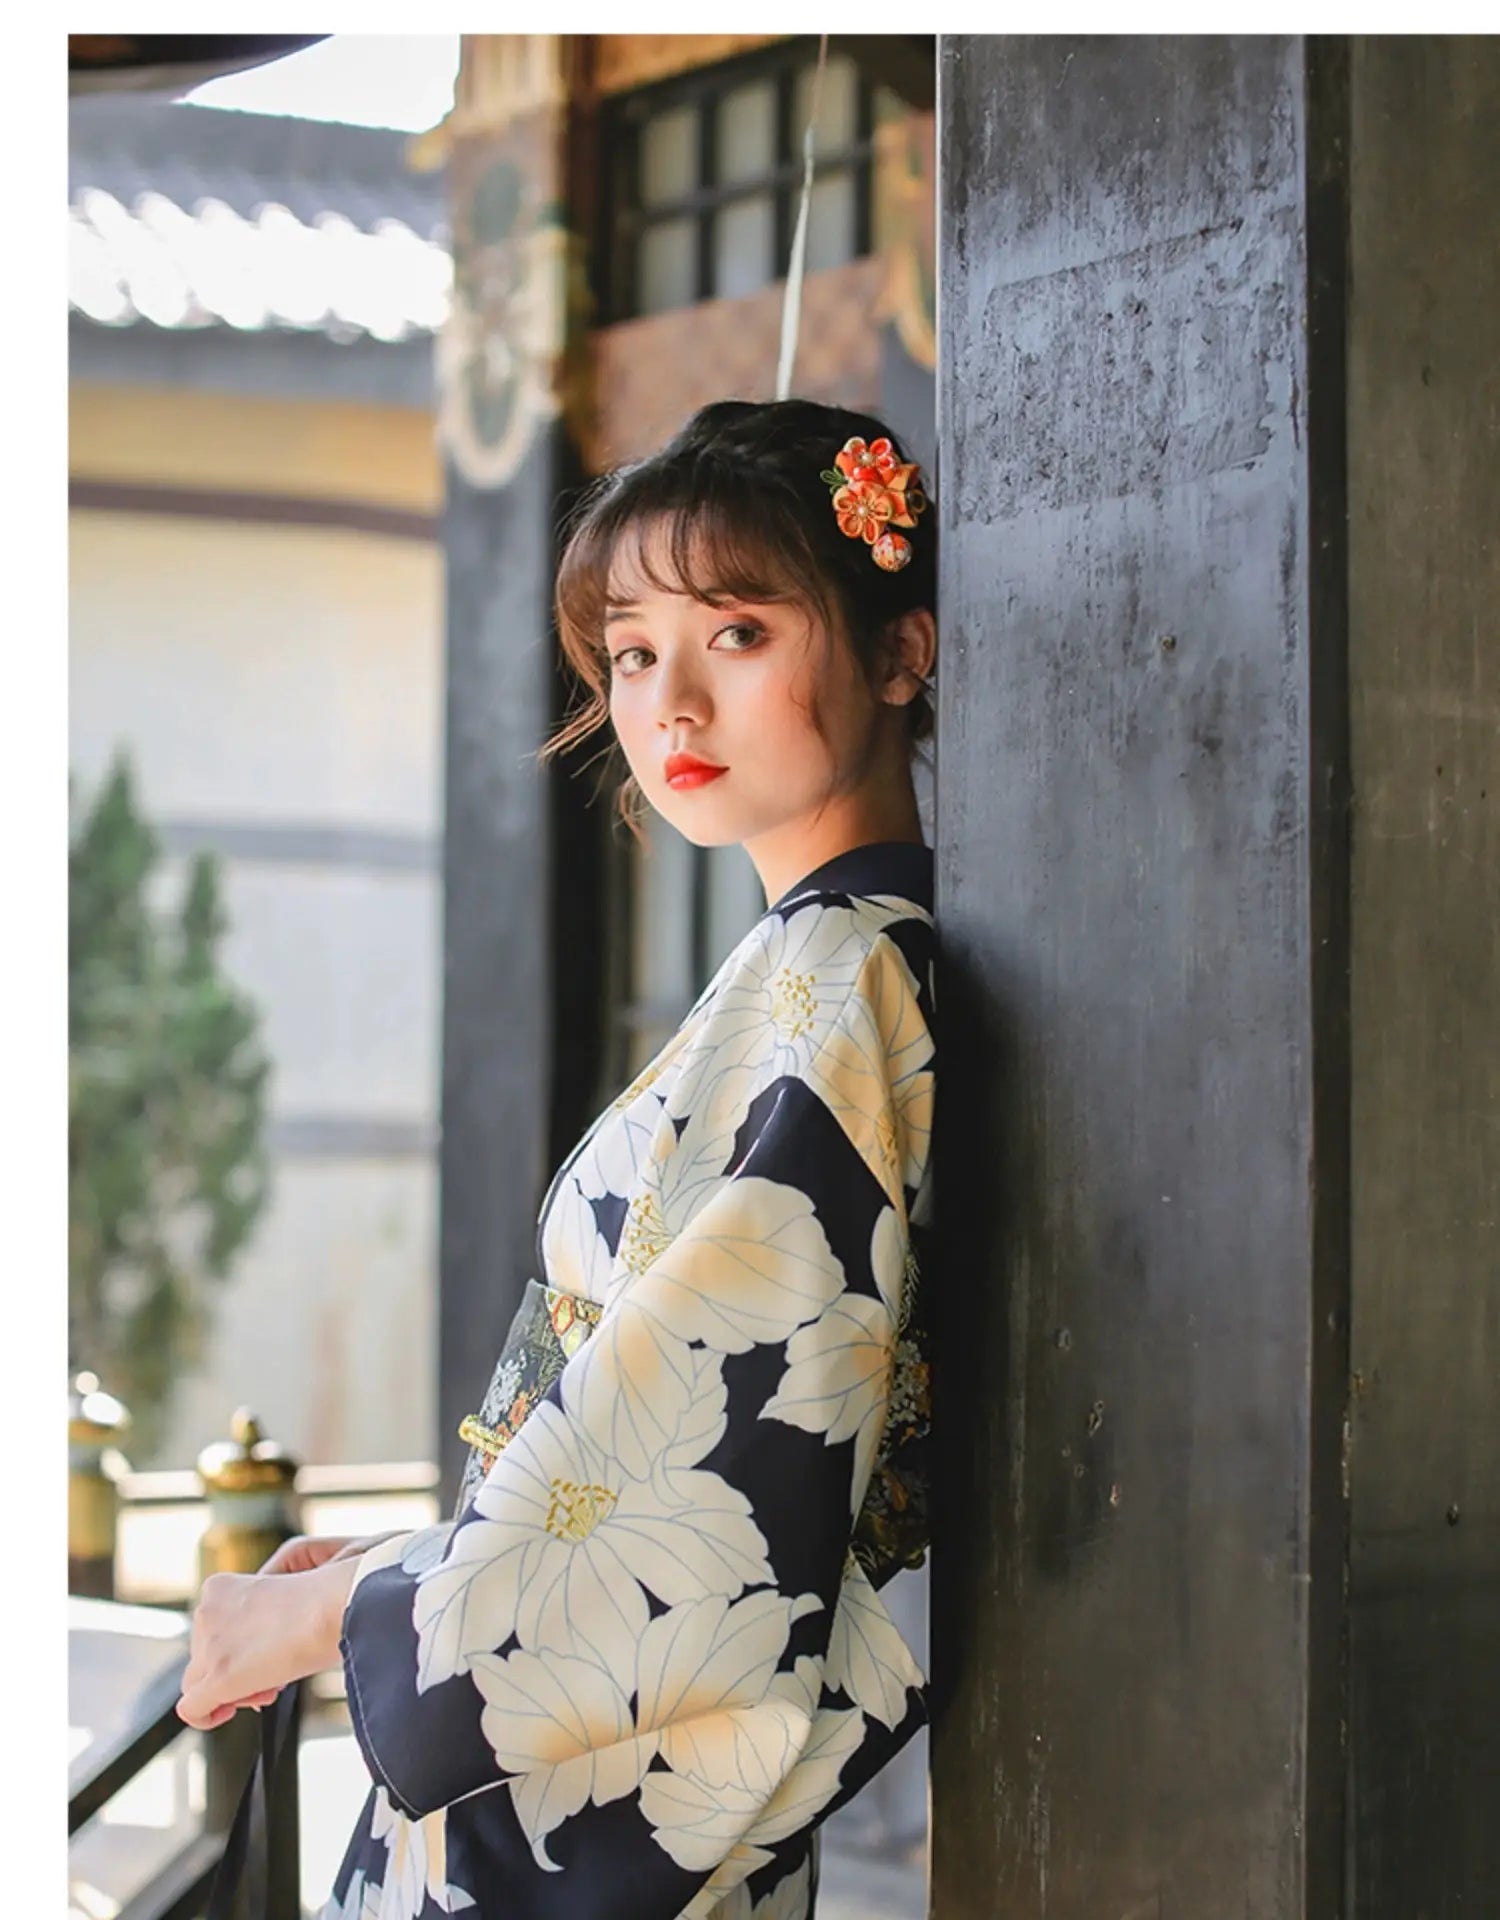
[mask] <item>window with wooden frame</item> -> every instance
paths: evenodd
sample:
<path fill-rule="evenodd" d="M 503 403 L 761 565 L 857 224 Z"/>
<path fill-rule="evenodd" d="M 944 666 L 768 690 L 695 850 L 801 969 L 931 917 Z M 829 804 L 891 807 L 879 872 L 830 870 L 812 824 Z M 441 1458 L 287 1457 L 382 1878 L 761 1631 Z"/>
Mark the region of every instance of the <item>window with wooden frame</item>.
<path fill-rule="evenodd" d="M 776 282 L 786 271 L 802 182 L 804 132 L 810 113 L 819 42 L 806 35 L 648 86 L 609 102 L 603 124 L 600 243 L 596 249 L 598 310 L 605 324 L 678 308 L 709 298 L 739 297 Z M 871 251 L 874 135 L 877 122 L 902 107 L 851 54 L 831 47 L 822 85 L 807 243 L 808 272 L 846 263 Z"/>
<path fill-rule="evenodd" d="M 593 255 L 599 318 L 605 324 L 757 291 L 785 275 L 803 179 L 803 136 L 811 108 L 819 38 L 802 35 L 608 99 L 601 119 L 600 230 Z M 742 847 L 697 848 L 652 816 L 645 847 L 612 830 L 607 861 L 607 1033 L 599 1089 L 601 1103 L 632 1078 L 670 1037 L 719 964 L 765 909 L 764 891 Z M 882 241 L 873 174 L 877 127 L 933 105 L 935 43 L 930 36 L 831 36 L 819 108 L 807 258 L 810 273 L 869 254 Z"/>

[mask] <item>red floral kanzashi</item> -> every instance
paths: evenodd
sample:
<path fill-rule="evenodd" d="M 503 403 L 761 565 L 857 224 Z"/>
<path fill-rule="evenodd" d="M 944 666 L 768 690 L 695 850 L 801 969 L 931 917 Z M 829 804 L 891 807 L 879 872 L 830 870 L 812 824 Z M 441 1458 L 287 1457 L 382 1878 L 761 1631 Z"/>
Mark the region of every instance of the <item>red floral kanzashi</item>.
<path fill-rule="evenodd" d="M 872 558 L 886 570 L 897 571 L 913 557 L 910 542 L 891 529 L 914 527 L 927 502 L 917 481 L 918 465 L 898 461 L 892 442 L 883 436 L 870 443 L 854 436 L 835 457 L 835 469 L 821 475 L 832 490 L 832 501 L 841 531 L 848 537 L 861 539 L 872 547 Z"/>

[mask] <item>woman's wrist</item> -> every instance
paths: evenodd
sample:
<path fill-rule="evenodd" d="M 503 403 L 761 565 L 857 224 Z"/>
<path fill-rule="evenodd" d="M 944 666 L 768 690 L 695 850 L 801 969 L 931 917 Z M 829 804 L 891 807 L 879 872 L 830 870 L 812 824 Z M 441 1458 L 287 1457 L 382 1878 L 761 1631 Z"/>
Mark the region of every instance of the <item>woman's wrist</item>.
<path fill-rule="evenodd" d="M 317 1661 L 310 1671 L 322 1671 L 340 1665 L 343 1618 L 359 1565 L 357 1557 L 332 1559 L 305 1578 L 318 1583 L 309 1656 Z"/>

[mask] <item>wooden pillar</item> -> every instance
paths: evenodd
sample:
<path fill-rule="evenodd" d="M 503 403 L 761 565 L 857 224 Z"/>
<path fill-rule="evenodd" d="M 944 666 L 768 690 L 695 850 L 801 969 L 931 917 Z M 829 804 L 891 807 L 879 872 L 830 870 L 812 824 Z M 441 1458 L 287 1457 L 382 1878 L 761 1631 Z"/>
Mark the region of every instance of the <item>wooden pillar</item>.
<path fill-rule="evenodd" d="M 1500 1359 L 1497 744 L 1497 262 L 1489 210 L 1500 187 L 1500 55 L 1493 41 L 954 36 L 940 51 L 943 610 L 938 906 L 946 956 L 937 1357 L 941 1502 L 934 1568 L 934 1911 L 937 1919 L 1430 1920 L 1488 1910 L 1500 1870 L 1494 1797 L 1500 1746 L 1500 1457 L 1494 1421 Z"/>
<path fill-rule="evenodd" d="M 1458 1920 L 1500 1908 L 1500 1271 L 1500 555 L 1500 256 L 1493 209 L 1500 194 L 1500 44 L 1491 37 L 1356 38 L 1352 48 L 1352 192 L 1348 439 L 1353 774 L 1352 973 L 1354 1166 L 1351 1454 L 1351 1614 L 1354 1888 L 1349 1911 L 1363 1920 Z"/>
<path fill-rule="evenodd" d="M 460 1417 L 478 1407 L 526 1277 L 536 1272 L 534 1220 L 557 1145 L 584 1124 L 599 1040 L 600 820 L 564 769 L 539 770 L 534 758 L 564 700 L 550 620 L 557 514 L 579 473 L 574 447 L 580 258 L 568 225 L 574 173 L 588 150 L 575 69 L 582 45 L 576 37 L 517 34 L 466 37 L 454 112 L 429 155 L 448 164 L 455 264 L 455 310 L 439 346 L 439 431 L 445 460 L 446 730 L 440 1211 L 439 1451 L 445 1500 L 455 1495 L 466 1450 L 455 1434 Z"/>
<path fill-rule="evenodd" d="M 938 1920 L 1278 1920 L 1340 1913 L 1341 1440 L 1348 1281 L 1345 1014 L 1344 725 L 1337 292 L 1309 261 L 1310 194 L 1340 182 L 1339 88 L 1296 39 L 961 37 L 940 48 L 943 632 L 938 910 L 948 960 L 939 1210 L 946 1238 L 938 1359 L 946 1505 L 934 1568 L 934 1879 Z"/>

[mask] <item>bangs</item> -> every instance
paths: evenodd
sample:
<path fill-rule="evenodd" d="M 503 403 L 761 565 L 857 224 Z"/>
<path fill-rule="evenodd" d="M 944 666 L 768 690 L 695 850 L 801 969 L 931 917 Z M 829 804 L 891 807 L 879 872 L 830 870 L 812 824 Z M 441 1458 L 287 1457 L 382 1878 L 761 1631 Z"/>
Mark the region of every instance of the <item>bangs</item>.
<path fill-rule="evenodd" d="M 817 585 L 818 573 L 796 502 L 758 476 L 703 461 L 693 476 L 690 496 L 680 473 L 652 473 L 647 466 L 626 472 L 582 508 L 582 517 L 565 552 L 556 583 L 556 607 L 561 640 L 574 665 L 583 670 L 586 656 L 602 675 L 605 669 L 604 624 L 607 607 L 628 602 L 643 588 L 684 594 L 713 607 L 736 601 L 811 604 L 826 620 L 830 611 Z"/>

